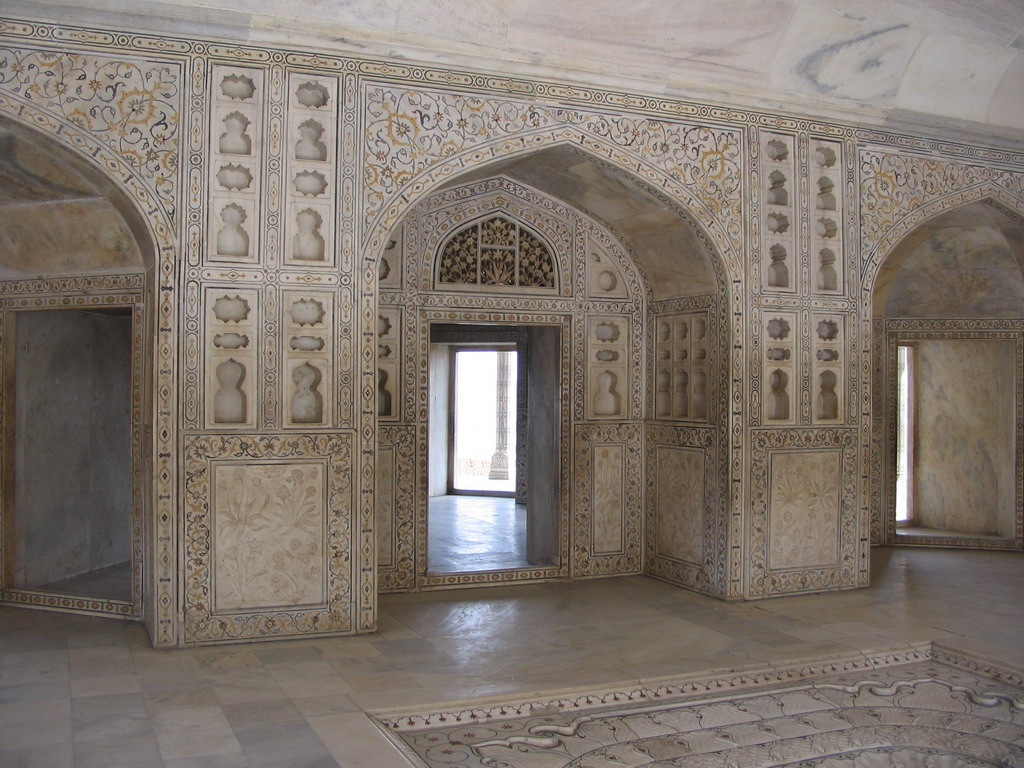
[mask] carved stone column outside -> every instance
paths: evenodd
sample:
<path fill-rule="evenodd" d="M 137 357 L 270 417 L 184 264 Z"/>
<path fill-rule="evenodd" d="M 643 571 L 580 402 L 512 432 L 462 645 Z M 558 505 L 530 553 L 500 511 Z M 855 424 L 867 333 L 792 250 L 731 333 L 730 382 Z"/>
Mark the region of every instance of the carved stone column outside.
<path fill-rule="evenodd" d="M 509 479 L 508 462 L 508 426 L 510 361 L 511 353 L 500 350 L 497 354 L 497 369 L 496 450 L 491 459 L 491 467 L 488 478 L 494 480 L 505 480 Z"/>

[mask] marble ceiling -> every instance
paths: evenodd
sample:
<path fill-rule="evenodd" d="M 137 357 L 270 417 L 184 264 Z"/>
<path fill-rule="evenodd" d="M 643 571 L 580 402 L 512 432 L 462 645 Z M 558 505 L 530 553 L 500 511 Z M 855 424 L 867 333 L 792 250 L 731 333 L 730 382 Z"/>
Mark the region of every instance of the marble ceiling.
<path fill-rule="evenodd" d="M 556 77 L 752 108 L 794 110 L 834 119 L 855 118 L 857 122 L 945 130 L 956 128 L 1019 142 L 1024 125 L 1024 4 L 1019 0 L 771 0 L 638 0 L 629 4 L 616 0 L 370 0 L 88 0 L 8 0 L 9 12 L 72 22 L 112 20 L 124 27 L 159 32 L 221 34 L 237 39 L 305 45 L 546 77 Z"/>
<path fill-rule="evenodd" d="M 57 148 L 32 131 L 0 119 L 0 279 L 46 274 L 51 275 L 140 272 L 143 265 L 138 243 L 144 232 L 135 222 L 126 220 L 121 211 L 132 210 L 114 183 L 96 172 L 70 152 Z"/>

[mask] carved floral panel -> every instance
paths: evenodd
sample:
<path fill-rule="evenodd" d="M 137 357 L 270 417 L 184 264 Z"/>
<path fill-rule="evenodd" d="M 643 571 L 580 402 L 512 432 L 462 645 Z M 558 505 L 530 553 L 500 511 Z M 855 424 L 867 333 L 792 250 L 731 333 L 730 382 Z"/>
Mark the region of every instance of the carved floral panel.
<path fill-rule="evenodd" d="M 146 179 L 170 215 L 175 212 L 179 153 L 180 65 L 119 57 L 114 59 L 68 52 L 38 51 L 5 47 L 0 49 L 0 89 L 30 101 L 70 122 L 103 142 Z"/>
<path fill-rule="evenodd" d="M 327 435 L 248 435 L 192 436 L 186 440 L 185 467 L 186 532 L 185 547 L 185 642 L 196 643 L 350 631 L 353 623 L 352 588 L 352 541 L 351 434 L 335 433 Z"/>
<path fill-rule="evenodd" d="M 776 569 L 835 565 L 838 558 L 840 483 L 841 454 L 837 451 L 813 454 L 779 451 L 772 455 L 770 475 L 771 488 L 769 505 L 769 568 Z"/>
<path fill-rule="evenodd" d="M 213 558 L 214 610 L 219 613 L 262 608 L 271 605 L 294 606 L 323 604 L 325 596 L 323 552 L 325 495 L 324 468 L 321 463 L 249 464 L 215 461 L 213 465 Z"/>
<path fill-rule="evenodd" d="M 750 597 L 854 587 L 866 582 L 868 519 L 860 514 L 858 502 L 858 430 L 851 428 L 821 429 L 765 429 L 752 431 L 750 481 L 751 509 L 748 526 L 747 591 Z"/>
<path fill-rule="evenodd" d="M 699 565 L 704 561 L 705 520 L 705 479 L 704 452 L 700 449 L 658 446 L 656 453 L 657 493 L 656 505 L 657 545 L 656 555 L 676 559 Z"/>

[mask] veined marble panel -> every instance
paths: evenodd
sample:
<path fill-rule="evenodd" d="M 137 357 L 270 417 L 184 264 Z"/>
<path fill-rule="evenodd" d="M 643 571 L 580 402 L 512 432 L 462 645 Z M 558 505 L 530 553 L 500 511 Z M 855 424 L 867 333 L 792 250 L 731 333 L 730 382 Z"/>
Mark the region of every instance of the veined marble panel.
<path fill-rule="evenodd" d="M 876 353 L 880 384 L 886 398 L 876 417 L 880 421 L 878 445 L 873 445 L 872 462 L 880 468 L 873 476 L 877 488 L 872 491 L 883 542 L 915 545 L 1021 549 L 1024 545 L 1024 473 L 1024 421 L 1020 418 L 1024 408 L 1024 320 L 944 320 L 900 319 L 881 321 Z M 905 343 L 915 348 L 916 373 L 912 378 L 919 381 L 916 443 L 926 443 L 915 457 L 915 503 L 922 506 L 915 524 L 950 531 L 943 536 L 897 533 L 895 522 L 895 477 L 897 433 L 897 345 Z"/>
<path fill-rule="evenodd" d="M 726 568 L 737 567 L 729 563 L 727 514 L 722 505 L 728 497 L 726 486 L 727 470 L 721 436 L 715 429 L 683 426 L 647 425 L 645 439 L 645 569 L 649 575 L 708 594 L 724 596 L 727 589 Z M 685 488 L 679 473 L 692 472 L 695 463 L 701 466 L 700 477 L 686 477 Z M 689 529 L 691 525 L 699 530 L 700 543 L 695 542 Z M 664 519 L 670 530 L 662 533 L 661 524 Z"/>

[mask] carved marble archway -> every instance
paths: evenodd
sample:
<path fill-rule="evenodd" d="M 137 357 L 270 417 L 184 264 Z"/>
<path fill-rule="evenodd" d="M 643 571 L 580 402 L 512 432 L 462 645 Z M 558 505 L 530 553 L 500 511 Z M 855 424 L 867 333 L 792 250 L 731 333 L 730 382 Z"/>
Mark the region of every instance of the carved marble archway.
<path fill-rule="evenodd" d="M 176 158 L 176 140 L 168 159 L 172 166 L 162 181 L 154 181 L 153 168 L 134 164 L 131 156 L 117 151 L 85 121 L 41 107 L 17 91 L 21 83 L 0 83 L 0 115 L 35 132 L 69 150 L 119 192 L 119 211 L 132 224 L 148 270 L 144 293 L 150 309 L 145 327 L 145 370 L 149 371 L 150 381 L 144 388 L 155 398 L 144 404 L 144 421 L 152 432 L 152 443 L 142 446 L 151 475 L 142 482 L 149 495 L 144 501 L 144 532 L 143 617 L 155 645 L 176 645 L 178 632 L 177 579 L 177 420 L 175 403 L 177 399 L 177 273 L 179 242 L 176 233 L 174 193 L 177 187 Z M 5 294 L 27 297 L 71 291 L 109 290 L 111 277 L 83 277 L 79 279 L 7 281 L 0 287 Z"/>

